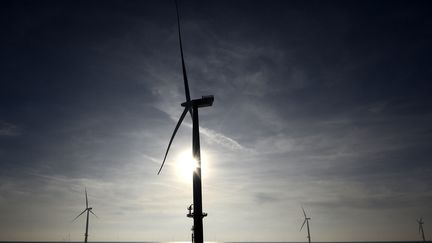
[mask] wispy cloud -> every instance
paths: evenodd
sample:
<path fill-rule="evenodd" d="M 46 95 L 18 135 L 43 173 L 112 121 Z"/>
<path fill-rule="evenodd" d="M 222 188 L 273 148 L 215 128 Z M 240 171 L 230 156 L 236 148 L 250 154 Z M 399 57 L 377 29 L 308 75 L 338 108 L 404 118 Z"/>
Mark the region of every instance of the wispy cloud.
<path fill-rule="evenodd" d="M 16 136 L 20 135 L 21 131 L 21 129 L 16 125 L 9 123 L 0 121 L 0 136 L 10 137 L 11 136 Z"/>
<path fill-rule="evenodd" d="M 215 143 L 231 150 L 236 151 L 244 151 L 248 150 L 243 146 L 233 139 L 229 137 L 210 129 L 202 127 L 200 127 L 200 132 L 208 138 L 209 138 L 211 143 Z"/>

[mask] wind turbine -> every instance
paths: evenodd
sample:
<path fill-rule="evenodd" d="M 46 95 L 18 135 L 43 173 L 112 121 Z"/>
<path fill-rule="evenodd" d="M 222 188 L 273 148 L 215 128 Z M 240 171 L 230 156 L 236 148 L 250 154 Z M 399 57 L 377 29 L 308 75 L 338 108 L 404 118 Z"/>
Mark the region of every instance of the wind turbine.
<path fill-rule="evenodd" d="M 86 212 L 87 212 L 86 222 L 85 235 L 84 233 L 85 237 L 84 242 L 87 243 L 88 235 L 89 217 L 89 213 L 91 213 L 95 216 L 97 217 L 97 215 L 92 212 L 92 207 L 89 207 L 88 205 L 88 201 L 87 192 L 85 188 L 86 205 L 86 208 L 76 217 L 72 220 L 72 222 L 74 221 L 79 217 Z"/>
<path fill-rule="evenodd" d="M 214 99 L 213 95 L 207 96 L 203 96 L 198 99 L 191 100 L 183 52 L 181 35 L 179 11 L 177 2 L 175 0 L 177 16 L 178 34 L 181 57 L 183 77 L 186 101 L 181 104 L 184 108 L 183 112 L 178 121 L 170 140 L 162 163 L 157 175 L 159 175 L 166 160 L 170 147 L 178 129 L 186 115 L 189 112 L 192 118 L 192 150 L 193 158 L 196 162 L 196 167 L 193 172 L 193 210 L 190 214 L 194 221 L 194 243 L 203 243 L 203 217 L 207 216 L 207 214 L 202 212 L 202 194 L 201 171 L 200 141 L 199 132 L 199 125 L 198 108 L 212 106 Z"/>
<path fill-rule="evenodd" d="M 307 228 L 308 236 L 307 235 L 308 241 L 310 243 L 311 241 L 310 231 L 309 224 L 309 220 L 312 220 L 310 219 L 312 218 L 308 217 L 307 216 L 303 207 L 302 206 L 303 215 L 304 213 L 304 218 L 305 218 L 303 223 L 300 229 L 300 232 L 306 223 Z"/>
<path fill-rule="evenodd" d="M 421 234 L 423 240 L 425 243 L 425 237 L 424 233 L 423 226 L 424 223 L 422 218 L 421 218 L 418 220 L 417 221 L 419 225 L 419 234 Z"/>

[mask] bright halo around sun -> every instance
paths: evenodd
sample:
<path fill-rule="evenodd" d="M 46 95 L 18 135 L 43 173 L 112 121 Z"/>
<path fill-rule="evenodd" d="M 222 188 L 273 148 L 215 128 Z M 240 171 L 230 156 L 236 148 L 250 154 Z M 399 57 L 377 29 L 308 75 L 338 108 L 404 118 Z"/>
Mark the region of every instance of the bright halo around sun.
<path fill-rule="evenodd" d="M 196 160 L 194 160 L 192 155 L 192 151 L 188 150 L 185 150 L 179 154 L 176 163 L 176 167 L 177 175 L 182 179 L 186 181 L 191 181 L 192 179 L 193 172 L 196 168 L 197 164 Z"/>
<path fill-rule="evenodd" d="M 198 166 L 198 162 L 194 159 L 193 158 L 191 149 L 187 150 L 182 151 L 177 157 L 176 164 L 176 171 L 179 178 L 188 183 L 192 183 L 193 173 Z M 208 161 L 204 159 L 208 157 L 204 155 L 201 150 L 201 159 L 202 163 L 208 163 Z M 204 169 L 208 166 L 204 166 L 203 168 L 202 166 L 202 172 L 203 176 L 207 175 L 207 173 Z"/>

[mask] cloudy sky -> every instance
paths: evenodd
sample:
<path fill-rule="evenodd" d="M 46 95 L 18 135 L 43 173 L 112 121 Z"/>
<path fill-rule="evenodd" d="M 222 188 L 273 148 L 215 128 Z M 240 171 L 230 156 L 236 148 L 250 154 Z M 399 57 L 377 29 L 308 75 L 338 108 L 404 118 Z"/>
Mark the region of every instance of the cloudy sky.
<path fill-rule="evenodd" d="M 209 241 L 306 241 L 306 232 L 299 232 L 302 221 L 301 205 L 311 215 L 312 241 L 420 240 L 416 218 L 424 217 L 426 238 L 432 238 L 432 103 L 431 90 L 432 22 L 430 1 L 282 1 L 181 1 L 183 41 L 192 99 L 213 93 L 215 97 L 214 106 L 200 110 L 201 145 L 203 156 L 203 208 L 209 215 L 204 221 L 204 238 Z M 0 240 L 83 240 L 85 218 L 70 223 L 85 207 L 84 188 L 88 190 L 90 203 L 99 218 L 90 218 L 89 241 L 170 241 L 189 240 L 192 220 L 185 217 L 187 207 L 192 201 L 191 175 L 185 177 L 179 164 L 191 150 L 191 118 L 187 117 L 173 144 L 164 171 L 156 176 L 169 139 L 182 110 L 184 97 L 174 1 L 1 1 L 0 117 Z"/>

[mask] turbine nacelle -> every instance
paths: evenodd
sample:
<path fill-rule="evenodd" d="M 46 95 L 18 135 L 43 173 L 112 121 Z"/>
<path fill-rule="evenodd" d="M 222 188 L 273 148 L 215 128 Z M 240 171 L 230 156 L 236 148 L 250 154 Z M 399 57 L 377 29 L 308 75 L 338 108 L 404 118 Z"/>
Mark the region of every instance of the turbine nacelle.
<path fill-rule="evenodd" d="M 214 101 L 214 96 L 212 95 L 208 95 L 206 96 L 202 96 L 202 98 L 189 101 L 183 102 L 181 105 L 181 106 L 186 107 L 191 107 L 196 106 L 200 108 L 201 107 L 205 107 L 212 106 L 212 105 Z"/>
<path fill-rule="evenodd" d="M 163 161 L 159 170 L 157 174 L 159 175 L 163 167 L 167 157 L 170 147 L 179 127 L 180 127 L 181 124 L 188 111 L 189 111 L 192 116 L 192 108 L 198 108 L 212 106 L 214 100 L 214 96 L 213 95 L 209 95 L 207 96 L 203 96 L 199 99 L 191 100 L 184 102 L 181 104 L 184 108 L 185 107 L 175 128 L 168 145 Z"/>

